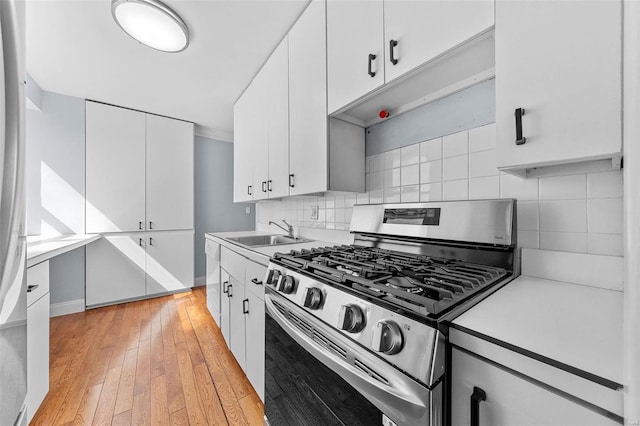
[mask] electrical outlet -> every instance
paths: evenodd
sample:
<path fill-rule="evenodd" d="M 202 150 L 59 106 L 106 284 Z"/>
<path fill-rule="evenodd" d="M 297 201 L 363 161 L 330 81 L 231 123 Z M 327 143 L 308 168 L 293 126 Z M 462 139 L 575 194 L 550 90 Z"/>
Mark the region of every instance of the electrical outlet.
<path fill-rule="evenodd" d="M 251 212 L 251 209 L 248 205 L 245 209 L 245 213 L 248 214 L 252 213 Z"/>
<path fill-rule="evenodd" d="M 319 206 L 312 206 L 311 209 L 311 219 L 314 220 L 318 220 L 319 208 Z"/>

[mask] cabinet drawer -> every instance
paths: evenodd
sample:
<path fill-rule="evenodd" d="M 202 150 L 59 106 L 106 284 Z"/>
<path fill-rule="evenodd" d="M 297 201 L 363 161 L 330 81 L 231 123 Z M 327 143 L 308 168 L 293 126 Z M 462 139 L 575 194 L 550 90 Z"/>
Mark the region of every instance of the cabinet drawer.
<path fill-rule="evenodd" d="M 248 260 L 244 257 L 230 250 L 225 247 L 221 247 L 220 254 L 220 265 L 232 276 L 237 280 L 244 283 L 245 276 L 244 274 L 245 264 Z"/>
<path fill-rule="evenodd" d="M 27 294 L 27 305 L 30 306 L 44 295 L 49 292 L 49 261 L 45 261 L 27 269 L 27 284 L 31 289 Z M 30 287 L 32 286 L 38 286 L 36 287 Z"/>
<path fill-rule="evenodd" d="M 245 266 L 246 288 L 252 293 L 258 297 L 262 300 L 264 300 L 264 280 L 267 272 L 267 268 L 263 265 L 254 262 L 250 260 L 247 260 Z"/>
<path fill-rule="evenodd" d="M 27 384 L 28 390 L 26 399 L 27 407 L 27 415 L 29 423 L 49 391 L 49 360 L 50 298 L 48 292 L 45 296 L 40 298 L 27 309 Z"/>
<path fill-rule="evenodd" d="M 451 420 L 454 425 L 470 425 L 470 401 L 476 387 L 486 392 L 485 399 L 479 403 L 479 425 L 505 426 L 516 425 L 592 425 L 596 426 L 617 425 L 617 422 L 580 404 L 579 400 L 545 385 L 536 383 L 535 377 L 531 379 L 470 354 L 453 348 L 452 355 L 452 385 Z"/>

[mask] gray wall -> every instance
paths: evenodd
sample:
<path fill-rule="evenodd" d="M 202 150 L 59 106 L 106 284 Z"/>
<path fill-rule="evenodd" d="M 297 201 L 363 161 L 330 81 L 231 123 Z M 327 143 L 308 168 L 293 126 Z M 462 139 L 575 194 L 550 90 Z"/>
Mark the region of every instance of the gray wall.
<path fill-rule="evenodd" d="M 366 156 L 373 155 L 438 137 L 481 126 L 495 122 L 495 80 L 491 79 L 468 88 L 438 100 L 424 105 L 406 113 L 381 122 L 366 129 Z"/>
<path fill-rule="evenodd" d="M 38 106 L 41 110 L 28 109 L 26 117 L 26 148 L 27 202 L 27 231 L 29 235 L 49 235 L 85 233 L 85 103 L 83 99 L 42 91 Z M 50 261 L 51 303 L 58 303 L 85 298 L 85 252 L 82 248 L 54 258 Z M 36 86 L 31 79 L 28 84 Z"/>
<path fill-rule="evenodd" d="M 255 229 L 255 207 L 253 203 L 233 203 L 233 145 L 229 143 L 197 136 L 196 135 L 194 149 L 195 159 L 195 277 L 205 277 L 204 232 L 216 232 L 250 230 Z M 250 208 L 250 213 L 246 214 L 246 208 Z"/>

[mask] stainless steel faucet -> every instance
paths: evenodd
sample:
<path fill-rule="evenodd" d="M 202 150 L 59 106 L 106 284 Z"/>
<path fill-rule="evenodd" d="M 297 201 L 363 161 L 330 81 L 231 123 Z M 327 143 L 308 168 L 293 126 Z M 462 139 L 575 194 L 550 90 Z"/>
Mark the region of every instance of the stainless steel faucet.
<path fill-rule="evenodd" d="M 283 219 L 282 222 L 288 227 L 286 228 L 285 228 L 277 223 L 272 221 L 269 221 L 269 225 L 274 225 L 287 232 L 288 237 L 293 238 L 294 238 L 293 231 L 293 226 L 286 222 L 287 221 Z"/>

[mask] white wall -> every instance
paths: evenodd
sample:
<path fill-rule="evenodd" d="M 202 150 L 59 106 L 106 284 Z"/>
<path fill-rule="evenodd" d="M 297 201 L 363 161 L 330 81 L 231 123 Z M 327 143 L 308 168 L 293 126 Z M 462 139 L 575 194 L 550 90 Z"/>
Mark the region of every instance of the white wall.
<path fill-rule="evenodd" d="M 518 202 L 518 242 L 521 247 L 621 256 L 623 252 L 622 198 L 623 184 L 622 172 L 611 172 L 572 174 L 550 177 L 523 179 L 497 171 L 495 164 L 495 124 L 488 125 L 369 156 L 366 160 L 366 172 L 367 192 L 362 194 L 328 194 L 318 197 L 291 197 L 279 202 L 259 202 L 257 217 L 258 229 L 264 229 L 269 220 L 287 219 L 300 229 L 300 235 L 307 236 L 311 230 L 348 230 L 354 204 L 480 199 L 487 198 L 516 198 Z M 319 220 L 311 220 L 311 206 L 319 206 Z"/>

